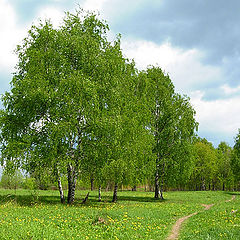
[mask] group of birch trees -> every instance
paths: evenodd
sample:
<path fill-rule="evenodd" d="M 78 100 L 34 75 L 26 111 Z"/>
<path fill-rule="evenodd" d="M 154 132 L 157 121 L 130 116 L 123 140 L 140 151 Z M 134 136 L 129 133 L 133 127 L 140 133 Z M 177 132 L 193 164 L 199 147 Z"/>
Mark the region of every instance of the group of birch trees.
<path fill-rule="evenodd" d="M 50 174 L 55 177 L 60 192 L 61 202 L 65 201 L 61 178 L 67 176 L 68 188 L 67 202 L 70 204 L 74 201 L 77 179 L 84 175 L 90 177 L 99 188 L 99 200 L 101 200 L 101 187 L 108 182 L 114 186 L 113 201 L 117 201 L 117 192 L 120 185 L 137 185 L 153 179 L 155 187 L 155 198 L 163 198 L 162 192 L 164 183 L 166 178 L 180 179 L 182 173 L 191 159 L 193 137 L 197 124 L 194 118 L 195 112 L 189 102 L 189 98 L 176 93 L 172 81 L 159 67 L 152 66 L 139 72 L 133 61 L 126 59 L 122 54 L 119 35 L 112 41 L 108 41 L 109 26 L 94 14 L 79 10 L 74 14 L 67 13 L 60 27 L 54 28 L 49 21 L 40 22 L 38 26 L 32 26 L 22 44 L 17 46 L 16 53 L 18 57 L 18 63 L 11 84 L 11 90 L 3 95 L 2 100 L 4 108 L 0 111 L 1 145 L 1 162 L 6 170 L 23 169 L 30 174 L 37 172 Z"/>

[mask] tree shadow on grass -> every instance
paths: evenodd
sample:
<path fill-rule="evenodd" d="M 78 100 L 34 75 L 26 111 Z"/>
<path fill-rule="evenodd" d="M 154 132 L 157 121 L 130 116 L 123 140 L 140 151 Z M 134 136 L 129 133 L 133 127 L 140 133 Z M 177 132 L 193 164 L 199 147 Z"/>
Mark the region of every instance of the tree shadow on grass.
<path fill-rule="evenodd" d="M 0 205 L 1 205 L 12 202 L 20 206 L 34 206 L 39 204 L 48 205 L 61 205 L 60 198 L 60 196 L 54 195 L 47 195 L 49 194 L 44 195 L 43 196 L 44 192 L 35 191 L 23 194 L 21 194 L 21 192 L 16 193 L 15 194 L 13 190 L 11 193 L 1 194 L 0 197 Z M 102 201 L 100 203 L 96 194 L 90 192 L 89 198 L 87 202 L 85 204 L 81 204 L 86 195 L 83 191 L 80 195 L 79 192 L 75 198 L 75 202 L 71 205 L 79 207 L 84 206 L 98 207 L 102 207 L 109 206 L 109 204 L 112 204 L 112 196 L 108 195 L 102 197 Z M 120 196 L 122 195 L 118 196 L 118 203 L 127 202 L 163 202 L 168 200 L 163 200 L 153 198 L 155 197 L 141 196 Z M 65 200 L 66 198 L 68 196 L 65 196 Z"/>
<path fill-rule="evenodd" d="M 233 196 L 234 195 L 239 196 L 240 194 L 240 192 L 239 191 L 235 192 L 231 192 L 233 191 L 229 192 L 224 192 L 225 194 Z"/>
<path fill-rule="evenodd" d="M 157 199 L 153 198 L 155 197 L 143 196 L 128 196 L 118 195 L 117 200 L 117 204 L 121 204 L 123 203 L 127 205 L 127 204 L 131 202 L 131 204 L 135 202 L 136 203 L 146 203 L 150 202 L 157 203 L 161 203 L 169 200 L 165 199 L 163 200 Z M 114 204 L 112 201 L 112 196 L 108 195 L 109 196 L 103 196 L 101 202 L 99 202 L 97 196 L 93 195 L 91 197 L 91 193 L 90 192 L 89 199 L 84 205 L 86 206 L 99 207 L 103 207 L 103 209 L 106 205 L 106 207 L 112 204 Z"/>
<path fill-rule="evenodd" d="M 155 197 L 151 197 L 135 196 L 118 196 L 118 200 L 121 201 L 128 201 L 143 202 L 162 202 L 167 201 L 165 198 L 164 200 L 158 199 L 153 198 Z"/>
<path fill-rule="evenodd" d="M 23 194 L 19 193 L 15 194 L 14 192 L 3 194 L 0 195 L 0 205 L 3 205 L 9 203 L 16 204 L 20 206 L 29 206 L 29 207 L 42 204 L 45 205 L 62 205 L 60 200 L 60 196 L 54 195 L 41 195 L 45 192 L 42 192 L 40 195 L 37 191 L 35 192 L 29 192 L 29 194 Z M 98 205 L 99 203 L 96 196 L 89 196 L 89 199 L 86 204 L 82 204 L 82 202 L 85 197 L 85 193 L 82 193 L 75 197 L 75 202 L 71 205 L 76 206 L 85 206 L 90 205 L 88 206 Z M 65 205 L 67 205 L 67 196 L 65 196 Z M 103 203 L 104 201 L 105 203 L 105 197 L 104 199 Z M 110 203 L 110 199 L 108 199 L 109 201 Z"/>
<path fill-rule="evenodd" d="M 37 204 L 50 205 L 61 205 L 60 196 L 57 195 L 57 193 L 52 195 L 47 192 L 43 191 L 31 191 L 22 193 L 21 190 L 19 191 L 9 191 L 4 194 L 0 194 L 0 205 L 2 205 L 8 203 L 14 203 L 20 206 L 33 206 Z M 78 194 L 78 198 L 75 199 L 78 201 L 82 201 L 86 195 L 82 194 Z"/>
<path fill-rule="evenodd" d="M 60 198 L 56 196 L 46 196 L 28 195 L 22 195 L 9 194 L 5 195 L 1 195 L 0 198 L 0 205 L 2 205 L 8 203 L 16 203 L 17 205 L 24 206 L 32 206 L 37 204 L 54 205 L 60 203 Z"/>

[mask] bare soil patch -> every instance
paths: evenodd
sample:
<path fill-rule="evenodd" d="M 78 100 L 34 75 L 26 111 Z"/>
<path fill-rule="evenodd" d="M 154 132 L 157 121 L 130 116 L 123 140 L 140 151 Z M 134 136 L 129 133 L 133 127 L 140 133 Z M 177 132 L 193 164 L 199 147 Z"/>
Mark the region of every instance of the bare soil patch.
<path fill-rule="evenodd" d="M 225 202 L 229 202 L 234 200 L 236 197 L 236 195 L 233 195 L 231 199 L 225 201 Z"/>
<path fill-rule="evenodd" d="M 201 205 L 205 207 L 204 211 L 205 210 L 209 210 L 214 204 L 208 204 L 210 205 L 203 204 Z"/>

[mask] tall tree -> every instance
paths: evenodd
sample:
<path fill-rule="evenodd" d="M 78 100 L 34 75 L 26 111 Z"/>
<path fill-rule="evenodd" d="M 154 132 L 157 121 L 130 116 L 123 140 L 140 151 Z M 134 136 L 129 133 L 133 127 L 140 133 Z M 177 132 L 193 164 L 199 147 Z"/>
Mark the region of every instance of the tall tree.
<path fill-rule="evenodd" d="M 203 190 L 212 189 L 210 188 L 215 189 L 217 181 L 217 153 L 215 149 L 212 144 L 205 139 L 200 139 L 200 138 L 195 141 L 193 150 L 194 152 L 194 167 L 193 172 L 191 178 L 191 184 L 195 186 L 195 190 Z"/>
<path fill-rule="evenodd" d="M 166 177 L 167 168 L 172 165 L 183 164 L 190 156 L 190 151 L 193 134 L 197 126 L 197 124 L 194 118 L 195 112 L 190 103 L 188 97 L 175 93 L 174 86 L 168 75 L 165 75 L 159 67 L 151 67 L 142 73 L 146 79 L 146 90 L 148 93 L 148 99 L 147 103 L 149 106 L 149 112 L 151 116 L 151 119 L 149 127 L 153 134 L 155 139 L 154 151 L 156 160 L 155 161 L 155 198 L 159 198 L 163 199 L 163 190 L 164 180 Z"/>
<path fill-rule="evenodd" d="M 227 143 L 223 142 L 221 142 L 218 146 L 217 151 L 217 155 L 218 159 L 217 164 L 218 169 L 217 170 L 218 178 L 222 185 L 222 189 L 223 191 L 226 189 L 226 185 L 227 186 L 229 190 L 231 185 L 232 185 L 233 176 L 231 166 L 231 161 L 232 149 Z"/>
<path fill-rule="evenodd" d="M 234 176 L 234 182 L 235 188 L 239 189 L 240 184 L 240 130 L 239 128 L 237 136 L 235 138 L 235 143 L 233 149 L 232 155 L 231 156 L 231 166 Z"/>
<path fill-rule="evenodd" d="M 131 73 L 127 64 L 121 53 L 119 37 L 111 44 L 107 39 L 108 24 L 97 19 L 96 15 L 79 10 L 74 14 L 67 13 L 62 26 L 55 30 L 50 22 L 46 21 L 37 26 L 33 26 L 24 40 L 22 45 L 17 47 L 17 52 L 19 61 L 11 85 L 11 92 L 6 92 L 3 98 L 4 109 L 1 113 L 0 120 L 1 125 L 2 155 L 2 161 L 9 166 L 24 167 L 29 170 L 38 167 L 53 169 L 60 181 L 61 174 L 67 174 L 68 180 L 68 204 L 74 201 L 76 183 L 79 172 L 83 162 L 89 159 L 86 154 L 87 142 L 100 136 L 99 132 L 103 133 L 109 123 L 113 123 L 116 138 L 122 134 L 116 126 L 121 126 L 121 117 L 122 105 L 126 102 L 122 80 Z M 59 184 L 60 195 L 62 195 L 61 184 Z"/>

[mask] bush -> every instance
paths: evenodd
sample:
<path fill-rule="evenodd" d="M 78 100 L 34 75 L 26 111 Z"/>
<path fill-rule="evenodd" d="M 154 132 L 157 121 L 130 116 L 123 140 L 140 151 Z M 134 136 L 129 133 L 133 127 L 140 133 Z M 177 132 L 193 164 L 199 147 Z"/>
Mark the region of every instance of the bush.
<path fill-rule="evenodd" d="M 1 180 L 1 187 L 5 188 L 6 189 L 16 189 L 22 187 L 23 181 L 23 177 L 22 173 L 18 170 L 16 170 L 13 174 L 5 172 L 4 171 Z"/>
<path fill-rule="evenodd" d="M 30 178 L 28 177 L 24 179 L 23 184 L 23 188 L 26 189 L 33 190 L 37 189 L 37 184 L 35 178 Z"/>

